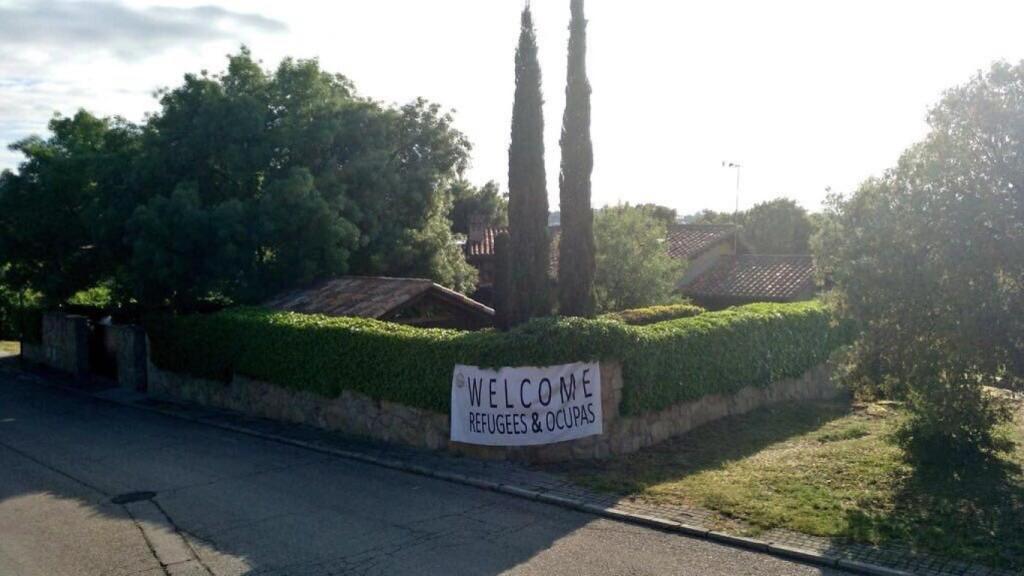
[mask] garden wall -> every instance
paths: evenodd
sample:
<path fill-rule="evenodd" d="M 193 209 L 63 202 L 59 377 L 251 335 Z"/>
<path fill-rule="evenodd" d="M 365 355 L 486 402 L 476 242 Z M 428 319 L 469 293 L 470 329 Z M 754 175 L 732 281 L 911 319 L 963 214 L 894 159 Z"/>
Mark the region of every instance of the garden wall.
<path fill-rule="evenodd" d="M 685 433 L 703 424 L 729 416 L 738 415 L 780 401 L 831 398 L 841 391 L 831 380 L 826 365 L 817 366 L 799 378 L 779 380 L 765 387 L 748 385 L 733 395 L 707 395 L 695 401 L 679 403 L 667 409 L 638 416 L 621 416 L 623 383 L 621 363 L 606 361 L 601 363 L 604 435 L 544 446 L 504 448 L 466 445 L 450 442 L 450 417 L 432 411 L 374 399 L 347 389 L 331 400 L 315 393 L 291 390 L 238 375 L 228 384 L 160 370 L 150 362 L 148 366 L 149 394 L 157 398 L 237 411 L 249 415 L 302 424 L 432 450 L 446 450 L 484 459 L 504 459 L 525 462 L 558 462 L 625 455 Z"/>
<path fill-rule="evenodd" d="M 243 308 L 210 314 L 150 319 L 145 330 L 134 326 L 111 326 L 105 332 L 115 350 L 120 384 L 169 400 L 183 401 L 434 450 L 443 449 L 483 458 L 543 462 L 607 457 L 632 453 L 717 419 L 747 412 L 778 401 L 826 398 L 838 393 L 824 364 L 835 349 L 849 341 L 849 330 L 834 321 L 826 308 L 816 302 L 784 305 L 755 305 L 639 326 L 611 320 L 541 319 L 506 333 L 420 329 L 363 319 L 322 317 Z M 452 368 L 458 363 L 483 367 L 556 365 L 578 361 L 601 362 L 603 435 L 539 447 L 496 448 L 465 445 L 449 442 Z M 89 371 L 89 326 L 86 318 L 50 313 L 42 321 L 42 344 L 23 347 L 26 359 L 81 376 Z"/>
<path fill-rule="evenodd" d="M 28 361 L 68 373 L 78 378 L 86 376 L 89 372 L 89 332 L 88 319 L 81 316 L 67 315 L 57 312 L 49 312 L 42 316 L 41 343 L 22 342 L 22 357 Z"/>
<path fill-rule="evenodd" d="M 85 378 L 94 369 L 89 348 L 98 344 L 90 340 L 98 337 L 86 316 L 70 315 L 55 311 L 43 314 L 40 320 L 41 324 L 40 341 L 36 343 L 22 340 L 21 345 L 21 356 L 25 361 L 61 371 L 78 378 Z M 142 391 L 146 389 L 147 363 L 147 347 L 145 330 L 139 325 L 109 325 L 101 327 L 114 350 L 118 383 L 125 388 Z"/>

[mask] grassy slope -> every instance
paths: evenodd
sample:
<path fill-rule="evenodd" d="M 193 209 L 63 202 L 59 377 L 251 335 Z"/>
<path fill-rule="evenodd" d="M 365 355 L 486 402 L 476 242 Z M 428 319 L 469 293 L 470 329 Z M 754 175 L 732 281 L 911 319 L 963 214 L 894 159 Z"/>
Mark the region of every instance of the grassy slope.
<path fill-rule="evenodd" d="M 917 549 L 996 566 L 1024 568 L 1024 447 L 1020 443 L 1012 455 L 973 465 L 963 474 L 944 474 L 919 470 L 903 460 L 901 451 L 890 443 L 889 436 L 903 416 L 893 404 L 847 405 L 843 403 L 800 403 L 774 407 L 708 425 L 686 436 L 620 460 L 571 468 L 570 475 L 588 487 L 632 495 L 648 501 L 687 503 L 707 507 L 751 524 L 755 531 L 780 527 L 812 534 L 873 543 L 902 543 Z M 1006 433 L 1024 443 L 1024 422 L 1019 422 Z"/>

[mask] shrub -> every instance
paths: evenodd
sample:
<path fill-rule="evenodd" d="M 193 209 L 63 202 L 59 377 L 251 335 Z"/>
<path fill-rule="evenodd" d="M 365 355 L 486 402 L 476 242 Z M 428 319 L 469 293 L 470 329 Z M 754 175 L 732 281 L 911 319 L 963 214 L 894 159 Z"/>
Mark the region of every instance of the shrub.
<path fill-rule="evenodd" d="M 663 409 L 679 402 L 693 400 L 708 394 L 732 394 L 749 385 L 764 387 L 777 380 L 798 377 L 811 368 L 826 361 L 835 349 L 850 341 L 851 331 L 847 324 L 836 324 L 827 308 L 816 301 L 791 304 L 756 304 L 635 328 L 640 337 L 636 343 L 621 352 L 625 384 L 622 411 L 626 413 L 636 414 Z"/>
<path fill-rule="evenodd" d="M 12 307 L 8 308 L 0 308 L 0 340 L 13 340 L 39 344 L 42 340 L 42 309 L 35 307 Z"/>
<path fill-rule="evenodd" d="M 712 393 L 730 394 L 747 385 L 766 385 L 776 379 L 797 376 L 827 359 L 831 351 L 844 341 L 845 331 L 832 324 L 828 310 L 817 302 L 787 305 L 756 305 L 639 327 L 605 319 L 553 318 L 534 320 L 507 333 L 422 329 L 365 319 L 324 317 L 248 308 L 231 309 L 216 314 L 153 318 L 148 321 L 153 363 L 163 369 L 183 372 L 199 377 L 229 381 L 235 374 L 336 398 L 346 388 L 379 399 L 445 413 L 449 410 L 451 376 L 454 364 L 489 366 L 543 365 L 614 358 L 623 362 L 624 390 L 622 414 L 639 414 Z"/>
<path fill-rule="evenodd" d="M 678 260 L 669 255 L 664 246 L 667 230 L 664 221 L 658 219 L 649 208 L 626 205 L 607 207 L 596 212 L 594 226 L 597 271 L 595 279 L 595 293 L 599 310 L 608 311 L 635 308 L 665 303 L 671 298 L 677 283 L 682 278 L 683 266 Z"/>
<path fill-rule="evenodd" d="M 986 456 L 1004 446 L 997 431 L 1013 414 L 986 392 L 986 386 L 1024 391 L 1024 212 L 1019 178 L 1024 169 L 1024 64 L 996 63 L 990 71 L 946 92 L 928 116 L 931 130 L 924 140 L 906 150 L 895 166 L 877 178 L 867 179 L 853 195 L 830 197 L 815 244 L 820 272 L 834 283 L 839 312 L 857 322 L 864 335 L 852 374 L 854 383 L 867 383 L 867 391 L 894 392 L 905 401 L 912 415 L 900 437 L 911 459 L 946 460 L 944 468 L 951 476 L 964 457 Z"/>
<path fill-rule="evenodd" d="M 36 343 L 41 342 L 42 330 L 42 314 L 36 295 L 29 293 L 16 293 L 0 284 L 0 340 L 21 340 Z"/>
<path fill-rule="evenodd" d="M 680 318 L 686 318 L 696 316 L 705 312 L 703 308 L 692 304 L 682 303 L 683 304 L 661 305 L 604 314 L 602 318 L 613 320 L 636 326 L 642 326 Z"/>

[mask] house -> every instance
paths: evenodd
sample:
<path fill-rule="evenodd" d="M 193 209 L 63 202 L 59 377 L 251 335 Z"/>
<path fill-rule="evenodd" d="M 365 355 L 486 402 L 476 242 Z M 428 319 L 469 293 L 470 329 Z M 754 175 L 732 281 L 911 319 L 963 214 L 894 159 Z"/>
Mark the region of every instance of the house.
<path fill-rule="evenodd" d="M 319 283 L 309 288 L 290 291 L 267 302 L 265 306 L 277 310 L 342 317 L 361 317 L 427 328 L 449 328 L 475 330 L 493 326 L 494 310 L 464 295 L 441 286 L 427 279 L 371 277 L 341 277 Z"/>
<path fill-rule="evenodd" d="M 723 255 L 698 274 L 688 275 L 680 282 L 679 292 L 697 304 L 710 309 L 717 309 L 754 302 L 789 302 L 812 299 L 817 291 L 816 275 L 813 259 L 810 255 L 763 255 L 746 254 L 742 255 Z"/>
<path fill-rule="evenodd" d="M 471 219 L 469 234 L 464 249 L 465 258 L 470 265 L 477 269 L 479 275 L 477 289 L 472 295 L 475 300 L 488 304 L 493 303 L 493 295 L 495 276 L 495 238 L 502 233 L 507 233 L 507 228 L 484 227 L 478 219 Z"/>
<path fill-rule="evenodd" d="M 677 285 L 680 294 L 707 308 L 720 308 L 754 302 L 789 302 L 813 298 L 817 291 L 813 258 L 808 255 L 755 255 L 739 234 L 739 227 L 732 225 L 675 224 L 668 228 L 665 247 L 669 255 L 685 263 L 686 267 L 683 277 Z M 480 271 L 479 289 L 474 297 L 483 302 L 492 302 L 494 275 L 494 237 L 508 230 L 471 225 L 469 239 L 465 247 L 467 261 Z M 553 276 L 557 276 L 560 226 L 551 226 L 551 267 Z"/>
<path fill-rule="evenodd" d="M 686 266 L 682 282 L 699 276 L 723 256 L 750 254 L 751 250 L 740 236 L 738 227 L 733 225 L 677 224 L 669 227 L 665 245 L 669 255 L 684 262 Z"/>
<path fill-rule="evenodd" d="M 685 262 L 687 266 L 686 278 L 694 276 L 705 270 L 721 256 L 738 253 L 747 254 L 752 252 L 738 236 L 736 227 L 732 225 L 706 225 L 678 224 L 670 227 L 666 240 L 666 249 L 670 255 Z M 494 240 L 497 235 L 507 232 L 507 228 L 493 228 L 482 226 L 479 220 L 471 220 L 469 236 L 464 248 L 467 261 L 479 271 L 478 291 L 472 297 L 487 304 L 493 301 L 494 265 Z M 549 227 L 551 238 L 551 270 L 553 276 L 557 276 L 560 228 L 557 224 Z"/>

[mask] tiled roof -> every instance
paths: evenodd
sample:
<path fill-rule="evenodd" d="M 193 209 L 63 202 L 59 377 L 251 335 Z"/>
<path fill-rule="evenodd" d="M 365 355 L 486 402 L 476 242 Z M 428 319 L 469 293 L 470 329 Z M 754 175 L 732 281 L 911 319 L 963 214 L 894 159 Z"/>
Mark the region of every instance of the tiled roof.
<path fill-rule="evenodd" d="M 483 236 L 481 240 L 477 241 L 467 241 L 465 245 L 466 256 L 471 258 L 478 256 L 494 256 L 495 247 L 495 239 L 500 233 L 507 232 L 507 228 L 486 228 L 483 232 Z"/>
<path fill-rule="evenodd" d="M 438 285 L 427 279 L 371 277 L 343 277 L 319 283 L 310 288 L 291 291 L 275 298 L 264 305 L 270 308 L 302 313 L 352 317 L 381 318 L 429 293 L 451 304 L 483 314 L 494 315 L 492 309 L 461 294 Z"/>
<path fill-rule="evenodd" d="M 682 259 L 691 259 L 719 243 L 733 238 L 736 227 L 732 225 L 706 225 L 681 224 L 668 227 L 667 250 L 671 256 Z M 483 238 L 478 241 L 466 241 L 465 250 L 467 257 L 483 257 L 494 256 L 494 237 L 503 232 L 507 232 L 507 228 L 486 228 L 483 232 Z M 557 246 L 560 233 L 560 226 L 553 226 L 549 228 L 553 247 Z"/>
<path fill-rule="evenodd" d="M 714 225 L 679 224 L 668 227 L 667 247 L 669 254 L 675 258 L 688 260 L 697 256 L 723 241 L 732 241 L 737 228 L 733 225 Z"/>
<path fill-rule="evenodd" d="M 723 256 L 709 269 L 681 287 L 682 294 L 695 298 L 717 298 L 756 301 L 782 301 L 799 299 L 811 296 L 815 290 L 815 271 L 812 256 L 741 255 L 737 256 Z"/>

